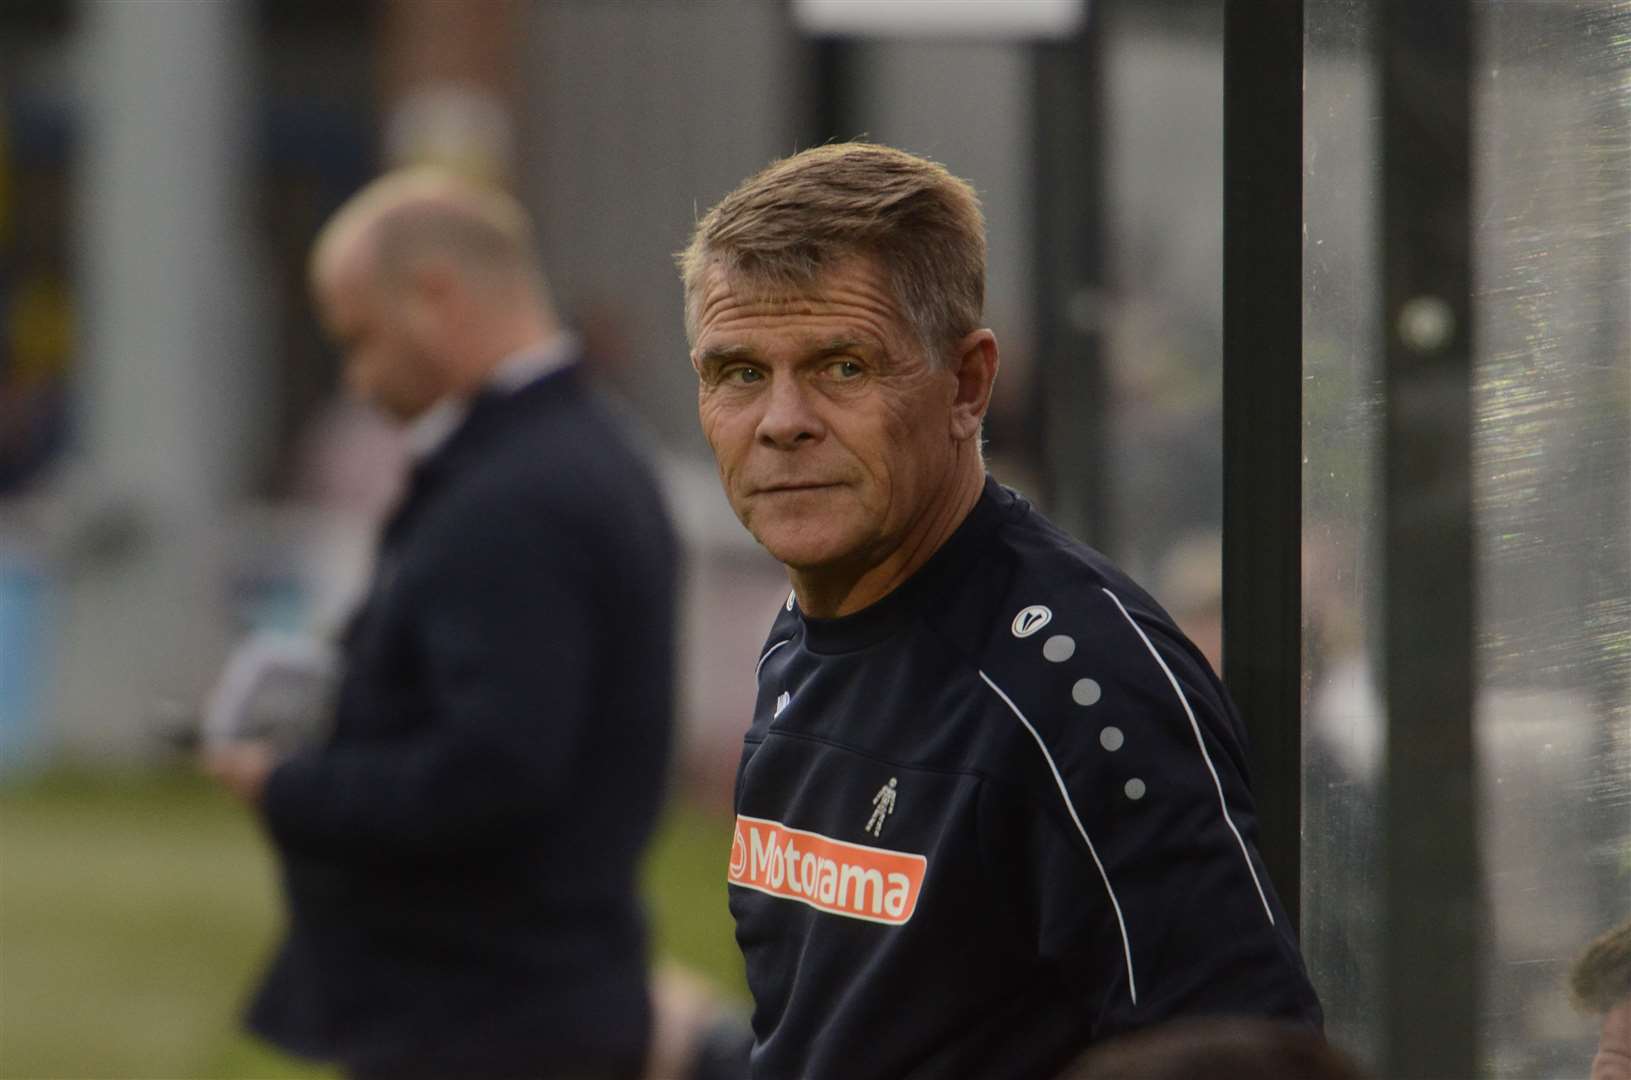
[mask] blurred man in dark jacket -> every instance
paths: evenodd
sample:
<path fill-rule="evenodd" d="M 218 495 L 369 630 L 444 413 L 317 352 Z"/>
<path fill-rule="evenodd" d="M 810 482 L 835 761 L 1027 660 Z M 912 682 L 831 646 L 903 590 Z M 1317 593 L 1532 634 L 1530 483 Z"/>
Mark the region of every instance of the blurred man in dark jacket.
<path fill-rule="evenodd" d="M 343 671 L 330 737 L 287 758 L 261 742 L 219 744 L 206 752 L 205 767 L 260 812 L 283 860 L 290 930 L 251 1009 L 252 1029 L 294 1054 L 338 1061 L 358 1077 L 638 1076 L 651 1026 L 635 866 L 659 808 L 670 738 L 676 545 L 657 488 L 640 457 L 583 383 L 574 340 L 558 328 L 533 248 L 529 218 L 509 197 L 444 176 L 419 172 L 388 176 L 353 198 L 325 228 L 312 254 L 312 286 L 325 323 L 344 351 L 350 387 L 408 426 L 416 462 L 406 492 L 384 529 L 370 591 L 343 637 Z"/>

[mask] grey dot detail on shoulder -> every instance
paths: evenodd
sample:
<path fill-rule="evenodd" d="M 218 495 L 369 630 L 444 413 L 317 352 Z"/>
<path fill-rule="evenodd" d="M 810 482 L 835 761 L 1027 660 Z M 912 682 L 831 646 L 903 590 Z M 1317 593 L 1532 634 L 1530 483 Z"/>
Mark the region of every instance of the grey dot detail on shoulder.
<path fill-rule="evenodd" d="M 1277 923 L 1241 832 L 1231 816 L 1216 767 L 1207 748 L 1193 709 L 1180 683 L 1147 634 L 1115 593 L 1104 587 L 1101 592 L 1111 601 L 1144 646 L 1172 689 L 1189 725 L 1200 756 L 1212 780 L 1223 821 L 1235 839 L 1246 868 L 1256 890 L 1270 926 Z"/>
<path fill-rule="evenodd" d="M 978 675 L 1002 702 L 1035 742 L 1052 777 L 1070 818 L 1082 840 L 1105 886 L 1119 929 L 1125 958 L 1128 981 L 1128 993 L 1135 1007 L 1138 1001 L 1136 981 L 1129 935 L 1121 906 L 1107 871 L 1082 821 L 1062 775 L 1044 739 L 1017 705 L 983 670 L 978 670 Z"/>
<path fill-rule="evenodd" d="M 1048 637 L 1043 645 L 1043 656 L 1049 662 L 1060 663 L 1069 659 L 1075 652 L 1076 644 L 1073 638 L 1067 635 L 1058 634 Z"/>

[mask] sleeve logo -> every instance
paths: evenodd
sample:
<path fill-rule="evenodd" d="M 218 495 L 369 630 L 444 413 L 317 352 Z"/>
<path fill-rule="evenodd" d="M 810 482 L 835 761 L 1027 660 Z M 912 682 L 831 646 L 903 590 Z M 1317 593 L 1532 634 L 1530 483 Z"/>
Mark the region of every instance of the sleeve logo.
<path fill-rule="evenodd" d="M 825 913 L 893 925 L 905 924 L 913 915 L 927 868 L 926 856 L 849 843 L 806 831 L 791 829 L 778 822 L 739 815 L 736 821 L 728 878 L 729 884 L 800 902 Z"/>
<path fill-rule="evenodd" d="M 1031 605 L 1018 612 L 1011 623 L 1012 634 L 1017 638 L 1025 638 L 1039 631 L 1051 621 L 1052 613 L 1048 607 L 1041 605 Z"/>

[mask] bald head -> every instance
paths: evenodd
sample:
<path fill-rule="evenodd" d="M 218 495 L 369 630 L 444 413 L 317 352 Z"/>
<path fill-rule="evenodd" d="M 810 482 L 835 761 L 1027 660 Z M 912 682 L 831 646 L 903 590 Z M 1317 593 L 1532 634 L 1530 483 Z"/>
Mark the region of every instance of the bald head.
<path fill-rule="evenodd" d="M 541 290 L 543 284 L 528 215 L 516 200 L 501 191 L 434 169 L 412 169 L 391 173 L 371 183 L 347 201 L 321 230 L 313 249 L 311 269 L 314 282 L 320 282 L 337 264 L 363 257 L 383 285 L 396 284 L 425 262 L 439 262 L 462 274 L 480 278 L 484 284 Z"/>
<path fill-rule="evenodd" d="M 510 195 L 441 171 L 416 169 L 389 174 L 364 188 L 344 204 L 322 229 L 311 251 L 311 285 L 327 328 L 347 353 L 347 379 L 360 394 L 401 417 L 411 418 L 443 396 L 472 393 L 504 357 L 554 335 L 557 329 L 525 210 Z"/>

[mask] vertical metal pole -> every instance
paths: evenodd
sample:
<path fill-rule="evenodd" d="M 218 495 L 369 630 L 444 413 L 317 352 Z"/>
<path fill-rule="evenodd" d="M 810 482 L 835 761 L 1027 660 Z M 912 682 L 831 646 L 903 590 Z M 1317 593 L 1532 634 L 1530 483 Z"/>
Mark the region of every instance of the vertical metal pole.
<path fill-rule="evenodd" d="M 1392 1077 L 1472 1077 L 1478 1075 L 1479 951 L 1484 913 L 1479 869 L 1474 744 L 1474 559 L 1471 478 L 1470 132 L 1471 12 L 1467 0 L 1382 0 L 1378 39 L 1383 150 L 1382 249 L 1386 380 L 1384 654 L 1388 724 L 1385 818 L 1384 1075 Z"/>
<path fill-rule="evenodd" d="M 813 84 L 807 97 L 811 105 L 805 121 L 806 132 L 801 148 L 856 138 L 859 132 L 851 129 L 855 121 L 854 113 L 855 105 L 849 87 L 857 66 L 854 59 L 855 48 L 847 39 L 836 37 L 821 37 L 810 41 L 810 79 Z"/>
<path fill-rule="evenodd" d="M 1090 21 L 1070 39 L 1034 45 L 1033 144 L 1036 196 L 1033 223 L 1038 284 L 1037 362 L 1026 411 L 1035 421 L 1027 426 L 1024 456 L 1040 465 L 1042 488 L 1052 516 L 1075 535 L 1103 550 L 1114 546 L 1107 448 L 1109 383 L 1104 345 L 1104 209 L 1106 197 L 1103 4 L 1094 4 Z"/>
<path fill-rule="evenodd" d="M 1223 571 L 1224 677 L 1251 733 L 1253 778 L 1261 832 L 1260 849 L 1294 926 L 1299 923 L 1301 859 L 1301 655 L 1302 215 L 1303 3 L 1299 0 L 1230 0 L 1225 8 L 1224 53 L 1223 413 L 1224 429 Z"/>

